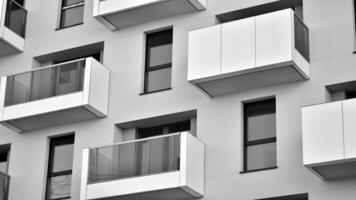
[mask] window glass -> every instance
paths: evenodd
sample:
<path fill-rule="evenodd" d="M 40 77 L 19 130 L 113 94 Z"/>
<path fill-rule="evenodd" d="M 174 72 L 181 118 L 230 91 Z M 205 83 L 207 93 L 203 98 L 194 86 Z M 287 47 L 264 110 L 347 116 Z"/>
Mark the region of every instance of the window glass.
<path fill-rule="evenodd" d="M 276 147 L 275 143 L 267 143 L 265 144 L 249 146 L 247 148 L 247 169 L 250 170 L 254 170 L 273 167 L 276 165 Z"/>
<path fill-rule="evenodd" d="M 50 186 L 51 184 L 50 191 L 50 199 L 55 199 L 62 198 L 69 199 L 71 198 L 66 198 L 64 197 L 69 197 L 71 193 L 71 175 L 65 175 L 61 176 L 57 176 L 50 179 Z"/>
<path fill-rule="evenodd" d="M 163 90 L 171 87 L 172 59 L 172 29 L 162 31 L 148 34 L 147 33 L 146 43 L 147 41 L 146 48 L 146 55 L 147 53 L 145 68 L 145 80 L 144 91 L 145 93 Z"/>
<path fill-rule="evenodd" d="M 166 69 L 156 70 L 148 72 L 147 79 L 148 79 L 147 88 L 148 91 L 153 91 L 165 89 L 170 87 L 171 85 L 171 68 L 164 68 Z"/>
<path fill-rule="evenodd" d="M 79 6 L 62 10 L 61 25 L 61 27 L 65 27 L 72 26 L 78 24 L 83 23 L 84 6 L 82 5 L 83 6 Z"/>
<path fill-rule="evenodd" d="M 7 173 L 8 161 L 8 152 L 0 152 L 0 172 L 5 173 Z"/>
<path fill-rule="evenodd" d="M 150 52 L 150 67 L 158 66 L 161 65 L 168 64 L 172 62 L 172 44 L 167 44 L 165 45 L 151 47 Z"/>
<path fill-rule="evenodd" d="M 70 170 L 72 169 L 73 159 L 73 149 L 74 145 L 72 144 L 67 144 L 65 145 L 60 145 L 55 147 L 54 150 L 53 170 L 53 172 L 56 172 Z"/>
<path fill-rule="evenodd" d="M 276 118 L 275 99 L 269 99 L 271 100 L 266 100 L 244 104 L 244 153 L 245 157 L 244 164 L 244 171 L 251 171 L 275 167 L 276 165 Z"/>
<path fill-rule="evenodd" d="M 251 116 L 249 116 L 247 120 L 248 128 L 247 126 L 248 132 L 248 140 L 250 141 L 268 138 L 275 137 L 276 131 L 275 113 L 268 113 L 270 114 L 266 114 Z"/>

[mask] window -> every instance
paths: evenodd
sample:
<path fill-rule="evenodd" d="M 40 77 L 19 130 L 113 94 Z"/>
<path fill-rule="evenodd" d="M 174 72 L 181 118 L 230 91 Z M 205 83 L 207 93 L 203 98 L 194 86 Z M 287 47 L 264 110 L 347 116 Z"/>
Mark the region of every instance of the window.
<path fill-rule="evenodd" d="M 138 139 L 146 138 L 151 137 L 167 134 L 183 132 L 191 130 L 190 129 L 190 121 L 185 121 L 183 122 L 182 122 L 171 124 L 160 126 L 152 127 L 148 128 L 138 129 Z"/>
<path fill-rule="evenodd" d="M 72 167 L 73 159 L 74 139 L 74 135 L 70 135 L 68 136 L 59 137 L 51 139 L 50 144 L 49 166 L 48 171 L 47 187 L 46 200 L 63 200 L 71 198 L 71 189 Z"/>
<path fill-rule="evenodd" d="M 305 194 L 300 194 L 287 196 L 277 197 L 272 198 L 260 199 L 258 200 L 308 200 L 308 193 L 303 193 Z"/>
<path fill-rule="evenodd" d="M 7 174 L 8 170 L 8 164 L 10 148 L 10 145 L 1 145 L 0 148 L 0 173 L 2 173 Z"/>
<path fill-rule="evenodd" d="M 171 88 L 171 82 L 172 60 L 172 39 L 173 29 L 147 34 L 146 39 L 146 53 L 145 74 L 144 93 L 148 93 L 166 90 Z"/>
<path fill-rule="evenodd" d="M 271 100 L 266 100 L 244 104 L 244 172 L 248 172 L 274 168 L 276 167 L 276 118 L 275 99 L 269 99 Z"/>
<path fill-rule="evenodd" d="M 60 28 L 64 28 L 73 26 L 78 25 L 83 23 L 84 9 L 84 0 L 62 0 L 61 14 L 60 21 Z"/>

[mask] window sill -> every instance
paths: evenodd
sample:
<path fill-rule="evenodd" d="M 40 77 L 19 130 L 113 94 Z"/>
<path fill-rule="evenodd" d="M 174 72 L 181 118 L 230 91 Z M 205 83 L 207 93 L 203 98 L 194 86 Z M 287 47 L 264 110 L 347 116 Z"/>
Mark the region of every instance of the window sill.
<path fill-rule="evenodd" d="M 162 92 L 170 90 L 172 90 L 172 88 L 165 88 L 167 89 L 155 90 L 157 91 L 144 92 L 139 94 L 140 96 L 145 95 L 151 94 L 155 93 Z"/>
<path fill-rule="evenodd" d="M 268 170 L 278 169 L 278 167 L 277 166 L 273 167 L 265 168 L 253 170 L 244 171 L 240 172 L 240 174 L 244 174 L 249 173 L 258 172 Z"/>
<path fill-rule="evenodd" d="M 61 30 L 73 27 L 85 24 L 83 22 L 81 23 L 75 24 L 68 26 L 56 28 L 55 31 Z"/>

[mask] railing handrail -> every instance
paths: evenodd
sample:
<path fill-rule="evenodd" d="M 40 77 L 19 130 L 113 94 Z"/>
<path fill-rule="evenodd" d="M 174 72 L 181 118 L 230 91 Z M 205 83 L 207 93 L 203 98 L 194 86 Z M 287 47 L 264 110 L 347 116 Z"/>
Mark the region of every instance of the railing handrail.
<path fill-rule="evenodd" d="M 44 67 L 40 67 L 36 68 L 23 72 L 10 74 L 2 76 L 2 77 L 6 77 L 20 75 L 25 74 L 36 71 L 44 70 L 50 68 L 58 67 L 59 66 L 68 64 L 77 62 L 87 60 L 85 59 L 91 58 L 93 57 L 88 57 L 86 58 L 82 58 L 78 59 L 56 64 Z"/>
<path fill-rule="evenodd" d="M 14 0 L 10 0 L 12 4 L 13 3 L 16 4 L 18 6 L 23 10 L 26 12 L 27 15 L 27 11 L 28 12 L 26 8 Z"/>
<path fill-rule="evenodd" d="M 183 133 L 189 133 L 189 131 L 185 131 L 176 133 L 162 135 L 146 138 L 133 140 L 122 142 L 115 143 L 107 145 L 105 145 L 94 147 L 88 148 L 91 150 L 95 149 L 99 149 L 109 147 L 117 146 L 127 144 L 142 142 L 152 140 L 163 138 L 177 136 L 177 135 L 181 135 Z"/>

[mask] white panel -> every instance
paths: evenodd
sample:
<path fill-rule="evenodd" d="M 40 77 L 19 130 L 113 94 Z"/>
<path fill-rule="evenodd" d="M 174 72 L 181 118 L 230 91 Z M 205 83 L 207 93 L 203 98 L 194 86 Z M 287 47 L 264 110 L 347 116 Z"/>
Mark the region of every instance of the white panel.
<path fill-rule="evenodd" d="M 223 24 L 222 27 L 222 73 L 226 73 L 238 71 L 246 69 L 253 68 L 256 66 L 255 61 L 255 17 L 244 19 Z"/>
<path fill-rule="evenodd" d="M 218 26 L 214 26 L 193 31 L 189 33 L 188 72 L 188 80 L 193 80 L 203 78 L 220 74 L 221 68 L 221 25 L 216 25 Z"/>
<path fill-rule="evenodd" d="M 191 194 L 197 197 L 199 196 L 203 196 L 204 194 L 204 171 L 205 165 L 204 156 L 204 144 L 196 138 L 193 136 L 189 134 L 187 134 L 187 147 L 186 178 L 186 184 L 190 189 L 195 191 L 195 194 Z"/>
<path fill-rule="evenodd" d="M 7 1 L 5 0 L 0 0 L 0 27 L 2 30 L 0 31 L 3 31 L 3 28 L 5 23 L 5 19 L 6 11 Z"/>
<path fill-rule="evenodd" d="M 82 106 L 83 92 L 78 92 L 65 95 L 57 96 L 39 100 L 29 102 L 10 106 L 5 107 L 3 111 L 3 121 L 20 118 L 47 113 L 58 111 L 71 108 Z"/>
<path fill-rule="evenodd" d="M 356 158 L 356 99 L 351 99 L 343 102 L 344 128 L 344 132 L 345 152 L 345 158 L 347 159 L 352 158 Z"/>
<path fill-rule="evenodd" d="M 22 52 L 24 49 L 24 45 L 25 41 L 24 38 L 21 37 L 9 29 L 5 27 L 4 28 L 3 39 L 13 46 L 13 47 Z"/>
<path fill-rule="evenodd" d="M 87 199 L 102 199 L 100 198 L 119 196 L 144 192 L 160 190 L 167 189 L 175 188 L 179 187 L 179 172 L 175 171 L 177 172 L 172 172 L 153 175 L 131 178 L 123 179 L 114 181 L 110 181 L 101 183 L 91 184 L 87 185 Z"/>
<path fill-rule="evenodd" d="M 298 68 L 299 72 L 301 72 L 303 76 L 307 79 L 311 78 L 310 77 L 310 65 L 308 61 L 295 49 L 293 51 L 293 60 L 296 65 Z"/>
<path fill-rule="evenodd" d="M 121 12 L 129 9 L 133 9 L 138 7 L 147 6 L 147 5 L 165 1 L 167 0 L 118 0 L 104 0 L 106 1 L 101 1 L 99 7 L 99 14 L 101 15 L 110 13 L 115 12 Z"/>
<path fill-rule="evenodd" d="M 186 186 L 187 184 L 187 157 L 188 151 L 187 153 L 188 147 L 188 140 L 187 142 L 188 133 L 186 132 L 184 132 L 180 134 L 180 171 L 180 186 Z"/>
<path fill-rule="evenodd" d="M 82 166 L 81 177 L 80 200 L 86 200 L 86 188 L 88 179 L 89 163 L 89 149 L 84 149 L 82 153 Z"/>
<path fill-rule="evenodd" d="M 257 67 L 269 65 L 282 62 L 291 61 L 292 59 L 292 20 L 293 12 L 290 8 L 285 10 L 279 11 L 262 15 L 256 17 L 256 63 Z"/>
<path fill-rule="evenodd" d="M 334 102 L 332 103 L 324 104 L 312 106 L 304 107 L 302 110 L 302 120 L 303 142 L 303 156 L 304 164 L 306 165 L 325 162 L 338 160 L 344 158 L 343 141 L 342 107 L 342 102 Z"/>
<path fill-rule="evenodd" d="M 90 85 L 89 92 L 89 105 L 96 110 L 95 113 L 99 116 L 106 116 L 108 112 L 109 91 L 110 79 L 110 73 L 108 69 L 100 63 L 94 59 L 93 58 L 89 58 L 91 61 Z"/>

